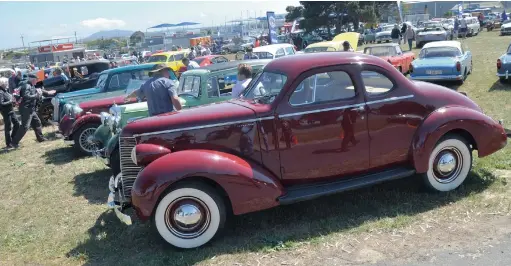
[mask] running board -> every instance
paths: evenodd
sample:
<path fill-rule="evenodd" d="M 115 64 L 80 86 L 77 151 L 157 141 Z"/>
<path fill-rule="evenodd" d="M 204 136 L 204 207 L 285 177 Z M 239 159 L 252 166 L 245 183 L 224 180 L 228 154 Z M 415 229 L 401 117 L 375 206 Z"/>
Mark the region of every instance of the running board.
<path fill-rule="evenodd" d="M 395 168 L 381 172 L 369 174 L 363 176 L 350 179 L 342 178 L 344 180 L 325 183 L 318 183 L 307 185 L 300 185 L 292 186 L 287 188 L 287 193 L 277 199 L 282 205 L 295 203 L 341 192 L 357 189 L 392 180 L 408 177 L 415 174 L 415 170 L 408 168 Z"/>

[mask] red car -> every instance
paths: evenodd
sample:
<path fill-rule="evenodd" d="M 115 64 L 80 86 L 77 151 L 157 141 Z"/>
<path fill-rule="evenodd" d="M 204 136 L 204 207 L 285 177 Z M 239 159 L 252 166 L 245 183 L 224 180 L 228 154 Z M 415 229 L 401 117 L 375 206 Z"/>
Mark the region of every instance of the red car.
<path fill-rule="evenodd" d="M 385 43 L 387 44 L 373 45 L 364 48 L 364 54 L 367 54 L 379 57 L 386 61 L 392 65 L 402 73 L 406 75 L 410 72 L 410 69 L 412 61 L 415 60 L 415 54 L 412 52 L 403 52 L 399 45 L 395 43 Z"/>
<path fill-rule="evenodd" d="M 472 151 L 477 149 L 479 158 L 489 155 L 506 146 L 507 137 L 501 124 L 483 113 L 479 106 L 464 94 L 431 83 L 410 81 L 385 60 L 356 52 L 304 54 L 279 58 L 269 63 L 243 93 L 241 98 L 134 121 L 123 129 L 120 136 L 121 174 L 110 179 L 108 205 L 124 223 L 131 223 L 131 217 L 121 213 L 124 208 L 133 206 L 140 220 L 154 220 L 155 229 L 165 241 L 179 248 L 194 248 L 206 244 L 223 228 L 228 212 L 238 215 L 298 202 L 395 179 L 413 176 L 420 177 L 431 190 L 442 192 L 454 190 L 464 182 L 472 166 Z"/>
<path fill-rule="evenodd" d="M 201 67 L 219 63 L 229 62 L 229 61 L 225 56 L 219 55 L 210 55 L 206 56 L 196 57 L 196 58 L 192 60 L 195 61 Z M 186 66 L 184 66 L 180 68 L 179 72 L 182 73 L 186 71 L 187 70 Z"/>

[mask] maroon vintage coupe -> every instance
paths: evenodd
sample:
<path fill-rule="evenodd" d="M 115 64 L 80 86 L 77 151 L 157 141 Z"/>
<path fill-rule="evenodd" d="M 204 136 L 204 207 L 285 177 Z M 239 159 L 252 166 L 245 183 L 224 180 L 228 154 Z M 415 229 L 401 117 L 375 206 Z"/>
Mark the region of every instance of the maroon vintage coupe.
<path fill-rule="evenodd" d="M 297 202 L 404 177 L 421 178 L 430 189 L 443 192 L 457 189 L 466 178 L 472 166 L 472 150 L 478 150 L 479 158 L 489 155 L 506 146 L 506 134 L 501 124 L 484 114 L 477 104 L 463 94 L 435 84 L 410 81 L 384 60 L 373 56 L 347 52 L 343 53 L 317 53 L 283 57 L 270 62 L 243 93 L 242 98 L 143 119 L 128 124 L 121 133 L 120 146 L 122 173 L 110 179 L 108 204 L 123 222 L 131 223 L 131 217 L 122 213 L 124 207 L 133 206 L 140 220 L 152 220 L 157 231 L 165 241 L 179 248 L 194 248 L 209 242 L 222 228 L 229 212 L 237 215 Z"/>

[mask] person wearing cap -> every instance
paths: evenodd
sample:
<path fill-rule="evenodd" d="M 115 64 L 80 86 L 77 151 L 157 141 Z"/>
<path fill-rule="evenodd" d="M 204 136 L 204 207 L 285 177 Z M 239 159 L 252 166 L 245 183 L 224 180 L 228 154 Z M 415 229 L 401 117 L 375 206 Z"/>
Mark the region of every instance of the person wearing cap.
<path fill-rule="evenodd" d="M 3 77 L 0 80 L 0 112 L 3 118 L 4 124 L 4 129 L 6 146 L 5 149 L 9 149 L 13 147 L 12 142 L 13 137 L 16 135 L 20 125 L 17 117 L 14 111 L 13 107 L 15 100 L 13 96 L 8 92 L 8 88 L 9 80 Z"/>
<path fill-rule="evenodd" d="M 172 71 L 172 69 L 165 64 L 156 64 L 149 73 L 152 77 L 144 83 L 138 90 L 136 90 L 124 98 L 127 99 L 137 97 L 140 101 L 147 100 L 149 116 L 153 116 L 174 111 L 179 111 L 182 107 L 176 90 L 178 89 L 179 82 L 175 80 L 171 80 L 170 77 L 175 75 Z"/>
<path fill-rule="evenodd" d="M 354 52 L 354 51 L 351 47 L 350 43 L 348 41 L 344 41 L 342 45 L 343 45 L 343 51 L 350 52 Z"/>
<path fill-rule="evenodd" d="M 34 130 L 36 136 L 37 142 L 42 142 L 46 140 L 43 136 L 42 131 L 42 125 L 41 121 L 36 112 L 37 102 L 42 98 L 43 94 L 50 95 L 54 95 L 56 91 L 46 91 L 42 89 L 36 89 L 35 86 L 38 80 L 36 75 L 30 74 L 28 76 L 28 83 L 23 84 L 20 88 L 20 98 L 22 99 L 19 107 L 19 111 L 21 115 L 21 127 L 17 133 L 14 137 L 12 141 L 12 146 L 17 149 L 19 143 L 26 133 L 30 127 Z"/>

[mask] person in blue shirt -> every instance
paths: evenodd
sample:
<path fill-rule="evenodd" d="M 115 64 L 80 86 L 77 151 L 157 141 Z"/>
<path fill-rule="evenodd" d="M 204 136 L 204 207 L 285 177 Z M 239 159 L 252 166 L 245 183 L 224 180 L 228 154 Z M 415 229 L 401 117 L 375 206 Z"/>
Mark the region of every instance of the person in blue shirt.
<path fill-rule="evenodd" d="M 253 50 L 250 46 L 248 49 L 247 47 L 247 51 L 246 54 L 245 54 L 243 59 L 245 60 L 254 59 L 259 59 L 259 57 L 255 54 L 253 54 Z"/>
<path fill-rule="evenodd" d="M 66 81 L 66 84 L 69 80 L 69 79 L 63 72 L 61 68 L 56 68 L 54 71 L 53 75 L 54 77 L 61 76 L 65 83 Z"/>

